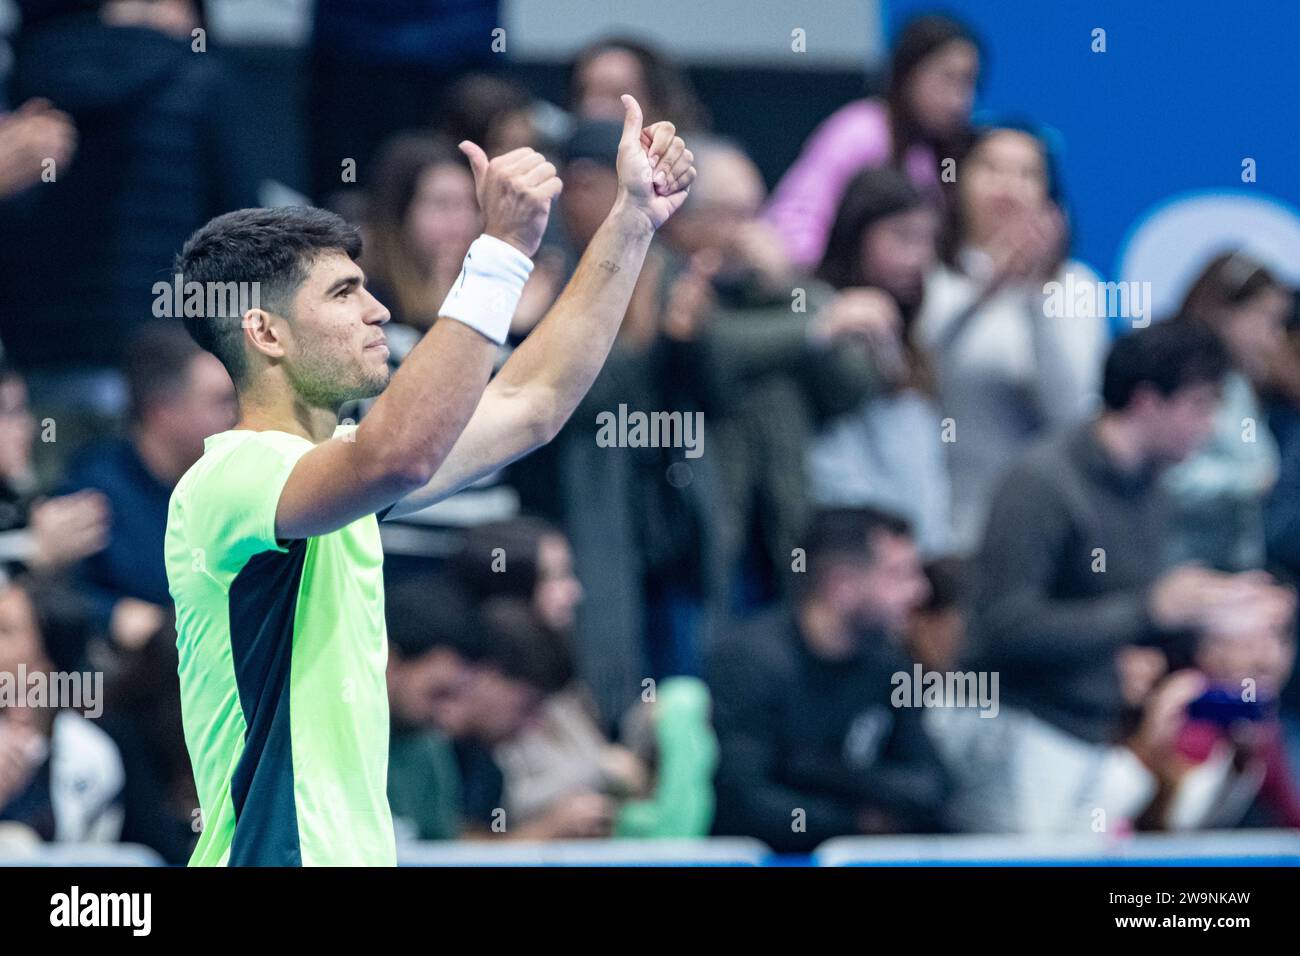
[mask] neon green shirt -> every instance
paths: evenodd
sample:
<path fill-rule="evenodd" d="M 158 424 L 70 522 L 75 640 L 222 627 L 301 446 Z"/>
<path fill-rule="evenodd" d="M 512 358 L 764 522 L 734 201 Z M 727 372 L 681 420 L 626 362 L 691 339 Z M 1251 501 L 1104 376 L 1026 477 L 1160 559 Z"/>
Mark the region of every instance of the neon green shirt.
<path fill-rule="evenodd" d="M 380 537 L 376 515 L 368 515 L 330 534 L 282 543 L 273 536 L 278 496 L 297 460 L 314 446 L 306 438 L 279 431 L 230 430 L 206 438 L 204 453 L 179 481 L 170 500 L 164 551 L 169 585 L 176 609 L 183 726 L 201 805 L 203 830 L 189 865 L 395 865 L 394 831 L 386 795 L 389 716 L 385 676 L 387 649 Z M 340 424 L 336 437 L 356 427 Z"/>

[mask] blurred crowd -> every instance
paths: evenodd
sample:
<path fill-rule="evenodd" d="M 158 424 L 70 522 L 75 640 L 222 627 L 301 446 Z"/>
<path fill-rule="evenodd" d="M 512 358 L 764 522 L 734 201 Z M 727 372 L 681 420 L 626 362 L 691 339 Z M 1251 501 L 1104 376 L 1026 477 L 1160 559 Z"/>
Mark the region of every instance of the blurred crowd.
<path fill-rule="evenodd" d="M 394 367 L 428 327 L 482 224 L 469 165 L 454 144 L 471 138 L 492 157 L 526 144 L 557 162 L 564 185 L 511 329 L 515 346 L 547 311 L 614 201 L 623 92 L 635 94 L 649 122 L 672 120 L 697 159 L 690 200 L 656 237 L 608 363 L 553 443 L 421 515 L 385 524 L 391 725 L 389 796 L 401 840 L 485 840 L 744 835 L 796 854 L 839 835 L 958 832 L 1069 833 L 1300 826 L 1300 694 L 1293 676 L 1300 546 L 1300 323 L 1293 290 L 1246 250 L 1225 249 L 1204 264 L 1175 314 L 1143 317 L 1047 307 L 1051 287 L 1100 289 L 1100 278 L 1071 254 L 1069 201 L 1056 174 L 1053 139 L 1023 117 L 977 126 L 970 119 L 986 49 L 962 23 L 932 15 L 909 22 L 893 47 L 883 89 L 826 115 L 770 192 L 747 144 L 720 135 L 671 53 L 622 36 L 591 43 L 572 62 L 567 103 L 540 101 L 488 52 L 495 3 L 410 3 L 381 19 L 358 0 L 320 0 L 306 75 L 312 196 L 363 230 L 366 282 L 393 315 L 387 330 Z M 256 148 L 219 53 L 193 53 L 200 11 L 187 0 L 25 4 L 5 115 L 0 115 L 0 563 L 0 674 L 86 671 L 103 676 L 102 714 L 71 706 L 23 706 L 0 693 L 0 841 L 132 842 L 184 863 L 202 822 L 180 723 L 175 631 L 161 549 L 171 488 L 239 411 L 225 368 L 154 306 L 183 240 L 213 214 L 260 203 L 247 155 Z M 596 416 L 621 409 L 703 416 L 700 441 L 605 447 Z"/>

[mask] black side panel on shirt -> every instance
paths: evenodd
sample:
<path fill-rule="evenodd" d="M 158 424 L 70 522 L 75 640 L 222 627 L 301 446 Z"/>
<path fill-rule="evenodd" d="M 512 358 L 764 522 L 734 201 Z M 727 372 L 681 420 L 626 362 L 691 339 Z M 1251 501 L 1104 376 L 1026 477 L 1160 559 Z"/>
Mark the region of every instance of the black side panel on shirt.
<path fill-rule="evenodd" d="M 253 556 L 235 578 L 229 591 L 229 615 L 234 669 L 247 730 L 244 749 L 231 782 L 236 825 L 229 861 L 230 865 L 301 866 L 301 856 L 295 804 L 290 727 L 290 682 L 292 642 L 297 598 L 308 541 L 296 539 L 286 552 L 269 551 Z"/>

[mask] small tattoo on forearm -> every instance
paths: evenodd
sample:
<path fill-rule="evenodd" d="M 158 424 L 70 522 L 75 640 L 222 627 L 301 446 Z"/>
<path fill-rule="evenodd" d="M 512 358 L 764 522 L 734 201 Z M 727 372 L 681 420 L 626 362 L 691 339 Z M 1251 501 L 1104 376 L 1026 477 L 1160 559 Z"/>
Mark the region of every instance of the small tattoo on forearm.
<path fill-rule="evenodd" d="M 617 273 L 621 267 L 617 264 L 610 260 L 604 260 L 599 263 L 598 267 L 611 273 Z"/>

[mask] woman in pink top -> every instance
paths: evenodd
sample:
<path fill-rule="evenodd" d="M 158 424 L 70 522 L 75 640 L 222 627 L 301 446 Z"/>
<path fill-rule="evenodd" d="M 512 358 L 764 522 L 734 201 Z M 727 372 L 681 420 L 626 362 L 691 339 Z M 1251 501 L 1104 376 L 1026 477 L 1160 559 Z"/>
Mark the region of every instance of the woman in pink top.
<path fill-rule="evenodd" d="M 957 158 L 969 124 L 981 56 L 974 36 L 961 23 L 943 16 L 922 16 L 906 25 L 892 53 L 886 96 L 851 102 L 831 115 L 811 135 L 799 157 L 775 189 L 765 216 L 783 237 L 792 262 L 801 268 L 813 268 L 821 259 L 838 204 L 850 179 L 864 169 L 891 165 L 903 171 L 923 190 L 939 193 L 941 158 Z"/>

